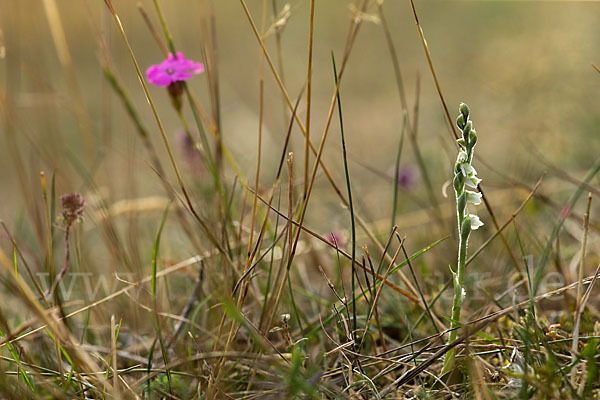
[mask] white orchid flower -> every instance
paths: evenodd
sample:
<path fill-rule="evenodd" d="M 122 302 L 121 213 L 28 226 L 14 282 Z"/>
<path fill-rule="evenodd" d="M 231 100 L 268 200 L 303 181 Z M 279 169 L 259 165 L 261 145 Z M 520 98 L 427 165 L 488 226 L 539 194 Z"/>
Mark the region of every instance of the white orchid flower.
<path fill-rule="evenodd" d="M 484 224 L 477 215 L 473 214 L 469 214 L 469 216 L 471 223 L 471 230 L 477 230 L 479 227 L 484 225 Z"/>
<path fill-rule="evenodd" d="M 468 176 L 465 181 L 465 185 L 472 188 L 477 188 L 477 187 L 481 181 L 476 175 L 470 175 L 472 176 Z"/>
<path fill-rule="evenodd" d="M 463 176 L 467 178 L 471 176 L 476 176 L 477 173 L 474 167 L 468 163 L 466 162 L 465 162 L 460 165 L 460 166 Z"/>
<path fill-rule="evenodd" d="M 467 195 L 467 201 L 475 205 L 477 205 L 481 204 L 482 194 L 478 192 L 468 191 L 469 190 L 466 191 Z"/>

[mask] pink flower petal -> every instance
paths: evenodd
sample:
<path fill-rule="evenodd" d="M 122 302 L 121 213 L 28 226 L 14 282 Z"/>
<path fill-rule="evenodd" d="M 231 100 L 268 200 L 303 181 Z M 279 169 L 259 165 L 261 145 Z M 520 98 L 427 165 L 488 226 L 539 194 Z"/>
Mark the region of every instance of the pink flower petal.
<path fill-rule="evenodd" d="M 188 68 L 189 68 L 192 73 L 197 74 L 204 72 L 204 64 L 191 61 L 190 60 L 190 64 Z"/>
<path fill-rule="evenodd" d="M 151 76 L 148 76 L 148 80 L 153 84 L 159 86 L 163 86 L 165 87 L 170 85 L 173 81 L 172 76 L 169 75 L 165 73 L 161 73 L 159 72 Z"/>
<path fill-rule="evenodd" d="M 193 75 L 190 73 L 186 71 L 176 71 L 172 76 L 172 80 L 175 81 L 183 81 L 188 79 L 192 77 Z"/>
<path fill-rule="evenodd" d="M 149 67 L 146 72 L 147 78 L 152 84 L 160 86 L 167 86 L 176 81 L 184 81 L 191 78 L 194 74 L 198 74 L 204 72 L 204 66 L 203 64 L 186 59 L 183 53 L 179 52 L 174 55 L 169 52 L 167 59 L 159 64 Z"/>

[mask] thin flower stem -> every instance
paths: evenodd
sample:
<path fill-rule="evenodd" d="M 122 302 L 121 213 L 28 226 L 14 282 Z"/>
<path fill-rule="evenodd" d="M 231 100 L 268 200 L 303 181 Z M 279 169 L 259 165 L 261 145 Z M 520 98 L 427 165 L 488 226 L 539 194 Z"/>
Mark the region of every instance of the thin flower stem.
<path fill-rule="evenodd" d="M 461 310 L 463 298 L 464 272 L 465 274 L 467 247 L 467 240 L 463 240 L 459 237 L 459 254 L 457 271 L 455 277 L 454 294 L 451 319 L 451 329 L 448 341 L 449 344 L 455 341 L 457 337 Z M 442 376 L 453 368 L 454 364 L 456 350 L 455 346 L 448 351 L 446 356 L 441 374 Z"/>
<path fill-rule="evenodd" d="M 183 82 L 184 90 L 189 101 L 196 124 L 198 128 L 204 149 L 207 162 L 210 171 L 213 176 L 217 190 L 223 199 L 226 197 L 214 158 L 211 152 L 210 146 L 208 142 L 200 114 L 192 97 L 191 92 L 186 82 Z M 166 23 L 166 20 L 157 0 L 152 0 L 160 21 L 161 25 L 168 47 L 172 54 L 176 54 L 176 49 L 170 32 Z M 181 114 L 179 119 L 183 120 L 183 116 Z M 181 113 L 181 110 L 176 110 L 180 113 Z M 196 143 L 195 139 L 192 143 Z"/>
<path fill-rule="evenodd" d="M 176 53 L 176 52 L 172 38 L 164 17 L 164 15 L 161 10 L 158 0 L 153 0 L 153 3 L 157 12 L 167 43 L 167 45 L 170 51 L 174 54 Z"/>

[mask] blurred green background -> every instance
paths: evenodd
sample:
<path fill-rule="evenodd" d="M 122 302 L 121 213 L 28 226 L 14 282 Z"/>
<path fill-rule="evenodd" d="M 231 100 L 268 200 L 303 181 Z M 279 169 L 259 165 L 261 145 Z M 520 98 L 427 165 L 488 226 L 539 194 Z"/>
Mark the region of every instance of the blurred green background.
<path fill-rule="evenodd" d="M 533 150 L 579 178 L 598 154 L 599 134 L 600 75 L 590 64 L 600 64 L 600 2 L 568 1 L 417 1 L 416 6 L 451 115 L 455 115 L 459 101 L 468 102 L 480 139 L 477 157 L 497 170 L 531 184 L 545 168 Z M 97 32 L 107 39 L 113 67 L 137 106 L 162 159 L 166 154 L 125 47 L 102 1 L 56 1 L 75 75 L 61 66 L 42 0 L 1 0 L 0 73 L 2 84 L 2 114 L 0 158 L 0 216 L 8 221 L 24 215 L 24 202 L 39 195 L 39 171 L 56 172 L 58 192 L 80 189 L 82 174 L 93 173 L 97 185 L 106 189 L 113 200 L 164 192 L 147 161 L 147 157 L 119 100 L 111 93 L 102 74 Z M 390 216 L 391 184 L 372 170 L 387 174 L 394 162 L 402 118 L 392 65 L 381 24 L 369 20 L 362 23 L 341 88 L 352 174 L 359 205 L 373 221 Z M 238 0 L 215 1 L 223 134 L 225 141 L 250 178 L 255 170 L 258 115 L 259 48 Z M 408 1 L 385 1 L 383 7 L 398 53 L 410 105 L 415 103 L 417 79 L 420 83 L 418 139 L 441 202 L 441 185 L 450 177 L 454 150 L 441 105 L 429 71 Z M 352 12 L 349 1 L 316 1 L 312 133 L 315 144 L 319 142 L 333 89 L 330 52 L 334 51 L 340 61 Z M 291 1 L 291 15 L 282 34 L 285 83 L 292 98 L 297 96 L 306 79 L 308 1 Z M 172 0 L 161 2 L 176 44 L 190 59 L 201 60 L 202 35 L 199 24 L 208 2 Z M 269 186 L 281 153 L 286 127 L 280 93 L 268 68 L 265 73 L 265 127 L 263 184 Z M 146 27 L 134 1 L 115 0 L 114 4 L 142 69 L 164 58 Z M 149 88 L 179 157 L 176 135 L 180 126 L 163 88 Z M 324 157 L 340 184 L 343 180 L 338 123 L 335 117 Z M 75 103 L 89 116 L 93 157 L 87 153 Z M 204 74 L 190 82 L 201 103 L 208 109 L 207 78 Z M 338 200 L 322 177 L 315 192 L 320 200 L 337 206 Z M 298 167 L 302 164 L 303 145 L 300 133 L 295 129 L 292 138 Z M 262 1 L 247 1 L 257 25 L 260 21 Z M 482 165 L 479 174 L 491 184 L 502 179 Z M 159 25 L 150 0 L 141 3 L 155 25 Z M 415 163 L 411 148 L 405 143 L 402 164 Z M 76 82 L 82 101 L 72 98 L 69 84 Z M 275 59 L 274 34 L 264 40 Z M 268 1 L 267 26 L 272 22 L 271 1 Z M 423 205 L 406 203 L 402 206 L 419 210 Z M 377 9 L 372 4 L 367 13 L 376 17 Z M 338 224 L 332 216 L 322 227 Z M 17 147 L 22 161 L 14 163 Z M 414 190 L 425 198 L 421 185 Z M 304 101 L 299 112 L 304 119 Z"/>

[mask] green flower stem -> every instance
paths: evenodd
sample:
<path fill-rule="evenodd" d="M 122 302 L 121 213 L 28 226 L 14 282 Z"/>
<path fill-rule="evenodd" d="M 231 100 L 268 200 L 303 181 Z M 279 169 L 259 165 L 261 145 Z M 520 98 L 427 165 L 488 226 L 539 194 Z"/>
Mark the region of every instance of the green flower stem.
<path fill-rule="evenodd" d="M 449 337 L 448 343 L 451 343 L 456 340 L 458 331 L 461 308 L 463 300 L 464 277 L 464 273 L 466 265 L 466 261 L 468 238 L 464 241 L 461 237 L 459 240 L 459 250 L 457 271 L 454 275 L 454 294 L 451 318 L 451 331 Z M 454 366 L 456 347 L 450 349 L 446 355 L 442 371 L 442 375 L 451 370 Z"/>

